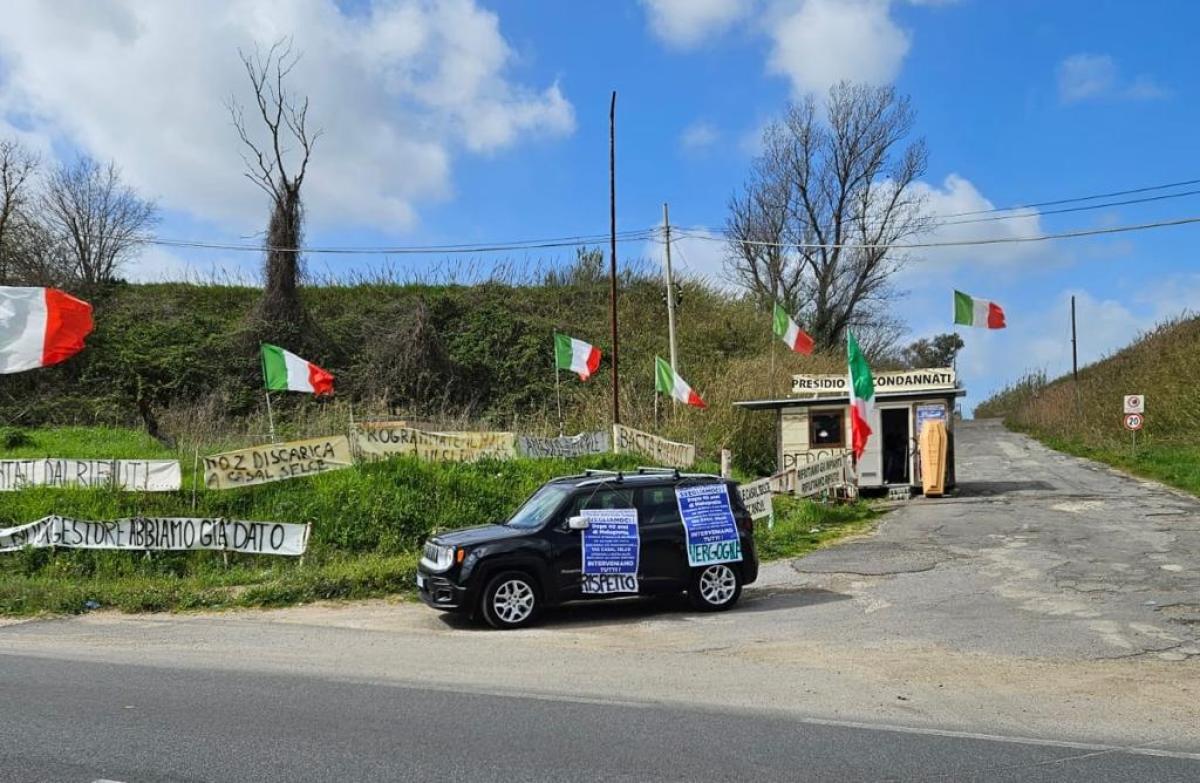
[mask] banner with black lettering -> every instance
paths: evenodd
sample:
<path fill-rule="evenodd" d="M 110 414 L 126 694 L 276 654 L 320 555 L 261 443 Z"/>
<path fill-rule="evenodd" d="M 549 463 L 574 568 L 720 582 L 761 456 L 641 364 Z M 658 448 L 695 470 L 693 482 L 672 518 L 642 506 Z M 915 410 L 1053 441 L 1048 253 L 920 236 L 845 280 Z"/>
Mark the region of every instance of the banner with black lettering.
<path fill-rule="evenodd" d="M 581 510 L 581 515 L 588 520 L 588 526 L 582 530 L 582 592 L 586 594 L 638 593 L 638 572 L 640 556 L 640 541 L 637 508 Z"/>
<path fill-rule="evenodd" d="M 611 452 L 611 442 L 609 434 L 603 431 L 582 433 L 574 436 L 543 437 L 520 435 L 517 439 L 517 452 L 522 456 L 536 458 L 566 458 Z"/>
<path fill-rule="evenodd" d="M 515 436 L 512 432 L 465 431 L 435 432 L 387 422 L 354 423 L 350 432 L 353 453 L 359 461 L 376 461 L 400 455 L 412 455 L 424 460 L 466 462 L 482 459 L 511 459 L 516 455 Z"/>
<path fill-rule="evenodd" d="M 162 492 L 179 490 L 181 486 L 181 469 L 177 460 L 76 459 L 56 458 L 0 460 L 0 491 L 16 491 L 29 487 L 104 488 L 131 491 Z"/>
<path fill-rule="evenodd" d="M 309 537 L 309 526 L 303 524 L 229 520 L 225 519 L 137 517 L 107 521 L 89 521 L 52 516 L 21 526 L 0 530 L 0 552 L 16 551 L 27 547 L 151 551 L 175 551 L 206 550 L 289 556 L 304 555 Z"/>
<path fill-rule="evenodd" d="M 206 488 L 220 490 L 261 484 L 323 473 L 349 467 L 353 464 L 349 442 L 345 434 L 277 444 L 268 444 L 204 457 L 204 479 Z"/>
<path fill-rule="evenodd" d="M 625 454 L 640 454 L 662 465 L 678 468 L 689 468 L 695 463 L 696 449 L 694 445 L 670 441 L 652 434 L 619 424 L 613 424 L 613 443 L 615 452 Z"/>

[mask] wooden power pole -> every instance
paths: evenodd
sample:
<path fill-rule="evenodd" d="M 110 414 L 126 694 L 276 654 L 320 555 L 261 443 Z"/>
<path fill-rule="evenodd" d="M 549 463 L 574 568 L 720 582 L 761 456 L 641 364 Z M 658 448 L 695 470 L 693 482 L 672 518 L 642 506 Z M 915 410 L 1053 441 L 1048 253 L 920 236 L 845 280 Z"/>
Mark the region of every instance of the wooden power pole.
<path fill-rule="evenodd" d="M 612 417 L 614 425 L 620 423 L 618 349 L 617 280 L 616 192 L 615 167 L 615 110 L 617 94 L 614 89 L 611 96 L 610 111 L 610 312 L 611 334 Z"/>

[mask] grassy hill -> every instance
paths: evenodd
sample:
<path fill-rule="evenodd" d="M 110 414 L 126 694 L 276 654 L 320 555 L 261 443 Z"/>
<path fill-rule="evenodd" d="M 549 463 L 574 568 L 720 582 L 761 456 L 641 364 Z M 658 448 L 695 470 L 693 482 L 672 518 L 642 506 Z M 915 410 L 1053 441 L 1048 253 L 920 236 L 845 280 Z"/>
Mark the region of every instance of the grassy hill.
<path fill-rule="evenodd" d="M 1188 317 L 1165 322 L 1111 356 L 1081 369 L 1077 385 L 1069 375 L 1051 381 L 1040 375 L 1029 376 L 977 406 L 976 417 L 1003 417 L 1008 426 L 1031 434 L 1061 450 L 1099 460 L 1200 494 L 1200 389 L 1195 382 L 1200 375 L 1200 318 Z M 1122 427 L 1122 396 L 1135 393 L 1146 395 L 1146 427 L 1138 436 L 1137 451 L 1133 450 L 1130 433 Z"/>

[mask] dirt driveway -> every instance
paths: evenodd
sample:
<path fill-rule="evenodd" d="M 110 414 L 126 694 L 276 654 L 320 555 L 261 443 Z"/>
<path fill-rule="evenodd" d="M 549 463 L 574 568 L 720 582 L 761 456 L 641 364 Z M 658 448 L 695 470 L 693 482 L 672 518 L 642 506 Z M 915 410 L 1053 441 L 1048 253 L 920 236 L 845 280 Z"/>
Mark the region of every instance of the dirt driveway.
<path fill-rule="evenodd" d="M 990 422 L 968 422 L 958 430 L 960 495 L 938 500 L 917 499 L 887 515 L 877 532 L 792 562 L 772 563 L 735 612 L 695 615 L 678 600 L 583 606 L 551 613 L 539 628 L 499 634 L 399 601 L 301 607 L 281 611 L 128 617 L 103 612 L 79 618 L 34 621 L 0 628 L 0 667 L 4 653 L 158 666 L 281 673 L 315 677 L 625 704 L 681 703 L 715 709 L 778 713 L 813 722 L 890 726 L 897 730 L 1115 744 L 1150 753 L 1169 750 L 1200 754 L 1200 502 L 1054 452 Z"/>

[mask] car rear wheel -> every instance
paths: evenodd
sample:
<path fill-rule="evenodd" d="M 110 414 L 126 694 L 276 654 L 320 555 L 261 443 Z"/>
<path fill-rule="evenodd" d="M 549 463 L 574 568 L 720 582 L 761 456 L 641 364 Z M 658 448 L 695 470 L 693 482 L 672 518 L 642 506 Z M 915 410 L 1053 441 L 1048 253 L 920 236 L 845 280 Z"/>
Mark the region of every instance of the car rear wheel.
<path fill-rule="evenodd" d="M 494 628 L 503 630 L 519 628 L 534 622 L 540 609 L 537 585 L 531 577 L 523 572 L 510 571 L 498 574 L 490 580 L 481 597 L 481 610 L 486 621 Z"/>
<path fill-rule="evenodd" d="M 699 568 L 693 571 L 691 586 L 688 592 L 689 600 L 694 607 L 703 611 L 721 611 L 731 608 L 737 601 L 742 590 L 742 580 L 740 572 L 736 565 L 722 563 Z"/>

